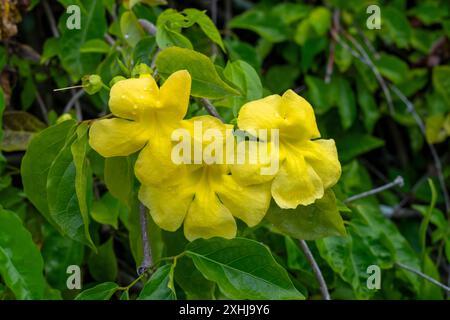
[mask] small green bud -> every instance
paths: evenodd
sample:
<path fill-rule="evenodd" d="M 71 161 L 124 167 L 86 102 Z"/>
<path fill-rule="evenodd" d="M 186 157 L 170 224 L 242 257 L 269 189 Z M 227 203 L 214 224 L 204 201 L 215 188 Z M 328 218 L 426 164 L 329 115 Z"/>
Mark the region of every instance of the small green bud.
<path fill-rule="evenodd" d="M 132 71 L 131 74 L 132 77 L 136 77 L 140 75 L 147 74 L 152 74 L 152 71 L 150 67 L 144 63 L 140 63 L 135 66 Z"/>
<path fill-rule="evenodd" d="M 103 85 L 102 80 L 100 76 L 95 74 L 93 75 L 87 75 L 82 78 L 82 85 L 84 90 L 90 95 L 92 95 L 100 91 Z"/>

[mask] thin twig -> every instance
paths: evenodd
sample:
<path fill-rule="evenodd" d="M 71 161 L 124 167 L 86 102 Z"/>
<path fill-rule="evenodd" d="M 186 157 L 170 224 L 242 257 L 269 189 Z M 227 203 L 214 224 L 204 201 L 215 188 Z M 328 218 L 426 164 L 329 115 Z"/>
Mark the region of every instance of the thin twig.
<path fill-rule="evenodd" d="M 299 244 L 309 263 L 312 269 L 319 284 L 321 293 L 324 300 L 331 300 L 327 285 L 323 277 L 322 273 L 309 248 L 305 240 L 299 240 Z"/>
<path fill-rule="evenodd" d="M 447 286 L 443 284 L 431 277 L 425 274 L 420 271 L 401 263 L 397 262 L 396 265 L 406 270 L 416 274 L 417 275 L 423 278 L 441 288 L 448 292 L 450 292 L 450 287 Z"/>
<path fill-rule="evenodd" d="M 82 113 L 81 106 L 79 99 L 75 99 L 74 105 L 75 107 L 76 114 L 76 118 L 78 121 L 82 121 L 83 119 Z M 71 89 L 72 97 L 76 94 L 76 91 L 73 89 Z"/>
<path fill-rule="evenodd" d="M 71 98 L 66 105 L 63 110 L 63 113 L 68 113 L 75 104 L 77 100 L 83 96 L 84 94 L 84 90 L 80 89 L 82 90 L 79 90 L 75 93 L 73 94 Z"/>
<path fill-rule="evenodd" d="M 392 182 L 386 184 L 368 191 L 352 196 L 343 201 L 345 202 L 343 203 L 347 203 L 376 194 L 396 186 L 402 187 L 404 185 L 404 181 L 402 177 L 401 176 L 397 176 Z"/>
<path fill-rule="evenodd" d="M 200 101 L 201 102 L 203 106 L 210 115 L 215 117 L 224 122 L 224 120 L 218 112 L 216 108 L 213 106 L 209 100 L 205 98 L 201 98 Z"/>
<path fill-rule="evenodd" d="M 442 190 L 443 195 L 447 214 L 450 214 L 450 200 L 448 192 L 446 185 L 441 162 L 437 152 L 433 145 L 429 143 L 426 137 L 426 132 L 425 125 L 421 118 L 415 109 L 413 104 L 395 85 L 391 85 L 392 90 L 402 101 L 406 105 L 408 112 L 410 112 L 419 128 L 430 150 L 436 169 L 440 186 Z"/>
<path fill-rule="evenodd" d="M 139 22 L 142 27 L 144 30 L 146 32 L 151 35 L 156 35 L 157 29 L 155 25 L 149 21 L 145 19 L 139 19 Z"/>
<path fill-rule="evenodd" d="M 233 13 L 232 12 L 232 0 L 225 0 L 225 11 L 224 34 L 227 39 L 231 36 L 231 30 L 228 25 L 228 23 L 232 18 Z"/>
<path fill-rule="evenodd" d="M 378 69 L 373 62 L 370 57 L 365 50 L 354 37 L 344 30 L 343 31 L 344 36 L 355 46 L 355 48 L 359 51 L 366 63 L 370 68 L 374 74 L 382 89 L 384 93 L 391 114 L 394 114 L 394 109 L 391 95 L 385 80 L 381 75 Z"/>
<path fill-rule="evenodd" d="M 333 22 L 331 32 L 330 30 L 331 35 L 331 39 L 329 47 L 329 54 L 326 69 L 325 80 L 324 78 L 325 83 L 329 83 L 333 72 L 335 56 L 336 39 L 333 35 L 339 32 L 339 24 L 340 26 L 339 19 L 340 12 L 339 10 L 335 10 L 333 14 Z"/>
<path fill-rule="evenodd" d="M 108 43 L 110 46 L 114 46 L 115 45 L 115 41 L 113 37 L 106 33 L 104 36 L 104 38 Z"/>
<path fill-rule="evenodd" d="M 56 22 L 50 7 L 47 1 L 48 0 L 43 0 L 42 2 L 44 9 L 45 12 L 50 25 L 51 30 L 54 37 L 58 38 L 59 37 L 59 33 Z"/>
<path fill-rule="evenodd" d="M 138 275 L 141 275 L 149 269 L 152 265 L 153 264 L 152 259 L 152 255 L 150 245 L 147 228 L 147 210 L 143 204 L 140 204 L 139 212 L 140 214 L 140 218 L 141 234 L 143 246 L 143 261 L 141 265 L 138 269 L 137 271 Z"/>
<path fill-rule="evenodd" d="M 40 95 L 39 91 L 36 91 L 36 99 L 37 101 L 41 112 L 44 120 L 46 124 L 49 124 L 48 117 L 47 109 L 41 95 Z"/>

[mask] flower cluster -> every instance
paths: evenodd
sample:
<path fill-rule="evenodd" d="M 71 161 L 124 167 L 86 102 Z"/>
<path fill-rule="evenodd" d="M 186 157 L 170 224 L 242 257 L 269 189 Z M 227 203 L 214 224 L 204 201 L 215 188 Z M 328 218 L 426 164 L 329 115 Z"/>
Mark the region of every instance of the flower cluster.
<path fill-rule="evenodd" d="M 135 175 L 141 183 L 139 199 L 147 207 L 154 220 L 163 230 L 174 231 L 184 225 L 184 233 L 188 240 L 218 236 L 229 238 L 235 237 L 237 229 L 235 218 L 239 218 L 249 226 L 255 226 L 262 220 L 269 206 L 272 197 L 281 208 L 294 208 L 300 205 L 307 205 L 322 197 L 325 190 L 337 182 L 341 172 L 334 141 L 321 139 L 312 107 L 308 102 L 289 89 L 283 96 L 274 95 L 245 104 L 240 111 L 237 121 L 240 131 L 256 132 L 253 140 L 241 140 L 231 152 L 245 152 L 245 162 L 209 161 L 207 157 L 193 163 L 180 163 L 173 161 L 173 152 L 176 142 L 173 138 L 173 132 L 181 128 L 193 134 L 187 135 L 188 142 L 204 151 L 210 147 L 193 132 L 199 122 L 202 136 L 207 136 L 211 131 L 216 133 L 211 139 L 216 147 L 223 147 L 226 141 L 236 141 L 230 126 L 211 116 L 202 116 L 184 119 L 189 105 L 191 78 L 187 71 L 181 70 L 171 75 L 160 88 L 150 75 L 142 75 L 138 78 L 119 81 L 111 88 L 109 106 L 115 118 L 95 121 L 90 130 L 90 146 L 104 157 L 126 156 L 139 151 L 135 167 Z M 243 144 L 247 146 L 262 142 L 272 151 L 268 157 L 259 157 L 251 152 L 252 148 L 239 148 Z M 261 169 L 269 164 L 272 157 L 277 157 L 279 169 L 269 174 L 261 174 Z M 268 135 L 259 134 L 262 129 L 279 131 L 279 141 L 275 145 Z M 212 151 L 210 159 L 217 159 L 217 155 Z M 248 161 L 256 157 L 258 161 Z"/>

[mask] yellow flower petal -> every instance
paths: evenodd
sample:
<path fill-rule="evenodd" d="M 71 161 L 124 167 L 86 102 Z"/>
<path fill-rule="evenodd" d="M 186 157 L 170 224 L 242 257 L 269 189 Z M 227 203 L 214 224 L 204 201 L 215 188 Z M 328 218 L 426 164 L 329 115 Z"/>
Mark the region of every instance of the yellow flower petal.
<path fill-rule="evenodd" d="M 223 181 L 217 188 L 217 193 L 221 201 L 230 211 L 232 215 L 244 221 L 250 227 L 257 225 L 264 217 L 270 204 L 271 197 L 270 192 L 270 183 L 259 184 L 247 186 L 242 186 L 235 181 L 232 176 L 228 175 L 223 177 Z"/>
<path fill-rule="evenodd" d="M 284 120 L 278 115 L 278 109 L 281 102 L 281 97 L 278 95 L 272 95 L 267 97 L 246 103 L 240 110 L 237 121 L 239 128 L 245 131 L 260 129 L 272 129 L 281 127 Z"/>
<path fill-rule="evenodd" d="M 336 184 L 340 177 L 341 173 L 341 166 L 339 161 L 335 143 L 332 139 L 327 140 L 321 139 L 320 140 L 310 141 L 306 142 L 302 147 L 302 153 L 304 156 L 306 161 L 314 170 L 318 174 L 322 181 L 325 189 L 329 188 Z"/>
<path fill-rule="evenodd" d="M 285 125 L 280 130 L 280 136 L 282 136 L 297 140 L 310 139 L 321 137 L 317 126 L 314 111 L 311 105 L 303 98 L 291 90 L 287 90 L 282 96 L 282 100 L 279 106 L 279 113 L 285 120 Z"/>
<path fill-rule="evenodd" d="M 147 207 L 155 223 L 163 229 L 169 231 L 175 231 L 181 226 L 187 213 L 194 194 L 188 188 L 177 186 L 149 186 L 141 185 L 139 192 L 139 200 Z"/>
<path fill-rule="evenodd" d="M 287 155 L 285 160 L 281 166 L 279 171 L 272 183 L 271 193 L 274 199 L 280 208 L 295 208 L 299 205 L 308 205 L 319 199 L 323 196 L 324 192 L 323 184 L 321 179 L 310 165 L 309 166 L 301 154 L 295 154 L 291 153 Z"/>
<path fill-rule="evenodd" d="M 186 114 L 188 108 L 191 85 L 191 77 L 188 71 L 184 70 L 180 70 L 170 75 L 161 87 L 159 97 L 161 110 L 161 115 L 165 117 L 170 121 L 183 119 Z"/>
<path fill-rule="evenodd" d="M 184 235 L 190 242 L 198 238 L 206 238 L 206 239 L 218 236 L 230 239 L 235 237 L 237 228 L 235 220 L 229 210 L 220 202 L 215 193 L 210 190 L 202 190 L 196 193 L 194 201 L 190 205 L 188 213 L 184 222 Z"/>
<path fill-rule="evenodd" d="M 154 79 L 149 75 L 145 75 L 138 78 L 128 79 L 120 81 L 113 85 L 110 92 L 109 107 L 111 111 L 115 116 L 127 119 L 137 120 L 142 119 L 146 110 L 147 109 L 156 107 L 158 102 L 159 89 Z"/>
<path fill-rule="evenodd" d="M 272 95 L 265 98 L 250 102 L 244 105 L 239 112 L 238 121 L 238 125 L 240 129 L 247 131 L 258 129 L 280 129 L 279 134 L 281 139 L 285 138 L 289 139 L 300 140 L 315 138 L 320 137 L 320 134 L 316 124 L 314 112 L 310 104 L 303 98 L 298 95 L 292 90 L 287 90 L 281 98 L 279 95 Z M 257 131 L 257 136 L 260 136 Z"/>
<path fill-rule="evenodd" d="M 121 119 L 103 119 L 94 122 L 90 129 L 89 138 L 89 142 L 92 148 L 104 157 L 126 156 L 135 152 L 142 148 L 148 140 L 149 136 L 148 132 L 140 123 Z"/>
<path fill-rule="evenodd" d="M 178 165 L 172 161 L 171 155 L 172 151 L 172 142 L 169 134 L 157 134 L 152 136 L 148 143 L 140 153 L 135 164 L 135 175 L 142 184 L 153 185 L 161 183 L 170 177 L 175 175 L 175 173 L 183 169 L 184 166 Z"/>
<path fill-rule="evenodd" d="M 230 169 L 233 174 L 234 179 L 243 185 L 247 185 L 263 183 L 271 181 L 278 171 L 284 157 L 279 147 L 278 151 L 274 148 L 273 148 L 271 143 L 267 143 L 247 140 L 238 143 L 235 151 L 236 156 L 235 163 L 230 165 Z"/>

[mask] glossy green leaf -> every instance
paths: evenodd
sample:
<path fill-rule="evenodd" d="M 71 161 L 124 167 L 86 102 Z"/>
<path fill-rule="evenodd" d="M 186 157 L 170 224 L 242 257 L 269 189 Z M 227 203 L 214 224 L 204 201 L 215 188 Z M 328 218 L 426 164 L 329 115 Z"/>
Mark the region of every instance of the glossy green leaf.
<path fill-rule="evenodd" d="M 220 34 L 212 20 L 208 17 L 204 11 L 189 8 L 182 11 L 190 21 L 198 24 L 207 37 L 211 39 L 215 43 L 225 52 L 225 48 Z"/>
<path fill-rule="evenodd" d="M 254 69 L 247 63 L 241 60 L 233 62 L 228 62 L 224 70 L 224 76 L 237 87 L 241 90 L 241 96 L 228 98 L 228 104 L 232 107 L 234 115 L 236 116 L 240 108 L 246 103 L 250 101 L 255 100 L 262 98 L 263 90 L 260 78 Z"/>
<path fill-rule="evenodd" d="M 42 249 L 42 255 L 44 259 L 46 278 L 50 285 L 58 289 L 63 290 L 67 290 L 67 279 L 69 275 L 67 273 L 67 267 L 71 265 L 82 265 L 84 257 L 84 246 L 80 243 L 72 240 L 66 237 L 61 236 L 59 233 L 52 229 L 45 237 Z"/>
<path fill-rule="evenodd" d="M 231 87 L 221 79 L 214 65 L 208 57 L 195 51 L 183 48 L 172 47 L 162 50 L 158 55 L 156 61 L 156 66 L 160 75 L 165 78 L 176 71 L 185 69 L 189 72 L 192 78 L 192 84 L 191 95 L 198 97 L 202 97 L 214 99 L 223 98 L 230 95 L 239 95 L 239 92 Z"/>
<path fill-rule="evenodd" d="M 368 152 L 372 150 L 384 146 L 384 141 L 378 138 L 369 135 L 361 134 L 347 134 L 343 138 L 336 140 L 338 150 L 339 158 L 342 162 L 346 162 L 360 155 Z"/>
<path fill-rule="evenodd" d="M 337 82 L 337 92 L 338 96 L 336 97 L 336 101 L 342 125 L 344 129 L 350 128 L 356 118 L 356 104 L 354 94 L 350 84 L 347 80 L 343 78 L 342 78 L 332 80 Z"/>
<path fill-rule="evenodd" d="M 110 239 L 98 247 L 98 252 L 91 255 L 88 262 L 89 272 L 95 280 L 100 282 L 115 281 L 118 273 L 118 268 L 117 261 L 114 250 L 113 240 L 111 237 Z"/>
<path fill-rule="evenodd" d="M 123 13 L 120 19 L 120 27 L 123 37 L 128 44 L 133 47 L 146 35 L 143 29 L 138 20 L 131 10 Z"/>
<path fill-rule="evenodd" d="M 450 104 L 450 66 L 438 66 L 434 68 L 433 69 L 433 85 L 440 94 L 444 97 L 447 102 L 447 104 Z"/>
<path fill-rule="evenodd" d="M 213 238 L 208 240 L 199 239 L 189 244 L 186 249 L 186 254 L 193 259 L 195 265 L 206 278 L 217 283 L 223 293 L 227 296 L 233 299 L 304 299 L 304 297 L 293 285 L 287 273 L 275 260 L 267 247 L 258 242 L 243 238 L 237 238 L 230 240 L 219 238 Z"/>
<path fill-rule="evenodd" d="M 8 152 L 17 151 L 22 151 L 26 150 L 29 143 L 36 133 L 40 131 L 46 127 L 46 125 L 32 114 L 24 111 L 9 111 L 3 113 L 3 139 L 1 142 L 1 149 Z"/>
<path fill-rule="evenodd" d="M 90 149 L 88 141 L 88 131 L 89 127 L 86 123 L 82 123 L 78 127 L 76 131 L 77 136 L 76 139 L 71 146 L 71 151 L 76 172 L 75 179 L 75 189 L 79 208 L 83 223 L 85 236 L 90 245 L 94 247 L 89 231 L 89 221 L 90 199 L 91 199 L 90 194 L 92 191 L 87 189 L 91 186 L 88 181 L 92 179 L 89 166 L 87 159 L 87 154 Z"/>
<path fill-rule="evenodd" d="M 78 295 L 76 296 L 75 300 L 109 300 L 116 291 L 118 290 L 119 286 L 115 283 L 110 282 L 106 282 L 95 286 L 95 287 L 85 290 Z"/>
<path fill-rule="evenodd" d="M 389 54 L 382 53 L 378 59 L 374 60 L 374 62 L 380 73 L 385 77 L 390 80 L 394 83 L 397 84 L 403 81 L 407 75 L 408 71 L 408 65 L 401 59 L 393 55 L 387 55 Z"/>
<path fill-rule="evenodd" d="M 94 39 L 103 39 L 106 29 L 106 22 L 105 11 L 102 0 L 80 0 L 78 5 L 82 5 L 81 14 L 80 29 L 70 29 L 65 26 L 69 18 L 69 14 L 65 13 L 61 18 L 60 30 L 62 31 L 59 43 L 59 56 L 63 66 L 68 72 L 73 81 L 78 81 L 82 75 L 91 73 L 96 68 L 100 61 L 101 54 L 95 53 L 81 53 L 80 48 L 88 41 Z"/>
<path fill-rule="evenodd" d="M 287 28 L 283 22 L 281 17 L 266 11 L 257 9 L 247 11 L 240 15 L 233 18 L 228 24 L 230 28 L 247 29 L 252 31 L 272 42 L 280 42 L 286 39 L 288 33 Z"/>
<path fill-rule="evenodd" d="M 107 192 L 98 200 L 94 201 L 90 213 L 92 218 L 99 223 L 104 224 L 108 224 L 112 226 L 116 229 L 118 228 L 118 220 L 119 216 L 123 211 L 127 211 L 127 207 L 123 204 L 116 198 L 111 195 L 111 193 Z"/>
<path fill-rule="evenodd" d="M 120 200 L 124 204 L 128 204 L 132 191 L 134 175 L 130 157 L 111 157 L 105 159 L 104 178 L 106 186 L 111 194 L 116 198 Z"/>
<path fill-rule="evenodd" d="M 80 167 L 80 162 L 75 166 L 73 156 L 71 150 L 71 145 L 77 138 L 77 131 L 67 137 L 64 145 L 56 156 L 52 163 L 48 172 L 47 185 L 47 197 L 50 214 L 62 232 L 70 238 L 88 245 L 95 248 L 90 237 L 87 223 L 88 219 L 87 212 L 83 212 L 87 208 L 81 208 L 84 204 L 80 203 L 78 197 L 82 197 L 82 193 L 84 182 L 87 185 L 91 183 L 91 178 L 87 178 L 82 176 L 77 178 L 77 171 L 76 167 Z M 92 188 L 87 188 L 86 197 L 91 196 Z"/>
<path fill-rule="evenodd" d="M 28 198 L 32 203 L 49 222 L 60 231 L 62 230 L 56 222 L 54 217 L 50 215 L 49 206 L 47 200 L 47 179 L 50 168 L 54 160 L 65 144 L 66 136 L 74 131 L 75 125 L 75 120 L 68 120 L 54 126 L 47 128 L 36 135 L 29 145 L 22 162 L 21 168 L 22 180 L 24 186 L 24 190 Z"/>
<path fill-rule="evenodd" d="M 93 39 L 84 43 L 80 48 L 80 52 L 83 53 L 107 53 L 109 52 L 111 48 L 104 40 L 98 39 Z"/>
<path fill-rule="evenodd" d="M 139 295 L 137 300 L 176 300 L 176 295 L 172 288 L 170 288 L 170 283 L 173 282 L 173 265 L 169 264 L 161 267 L 154 273 L 144 286 Z"/>
<path fill-rule="evenodd" d="M 0 206 L 0 275 L 6 284 L 12 291 L 17 299 L 21 300 L 36 299 L 42 299 L 44 294 L 45 282 L 43 274 L 43 261 L 38 248 L 33 242 L 31 235 L 22 224 L 21 220 L 15 213 L 5 210 Z"/>
<path fill-rule="evenodd" d="M 272 230 L 298 239 L 309 240 L 313 240 L 329 236 L 345 235 L 346 233 L 343 221 L 336 206 L 336 200 L 333 192 L 329 189 L 321 199 L 317 200 L 314 204 L 306 206 L 299 205 L 296 209 L 280 209 L 273 201 L 265 218 Z"/>

